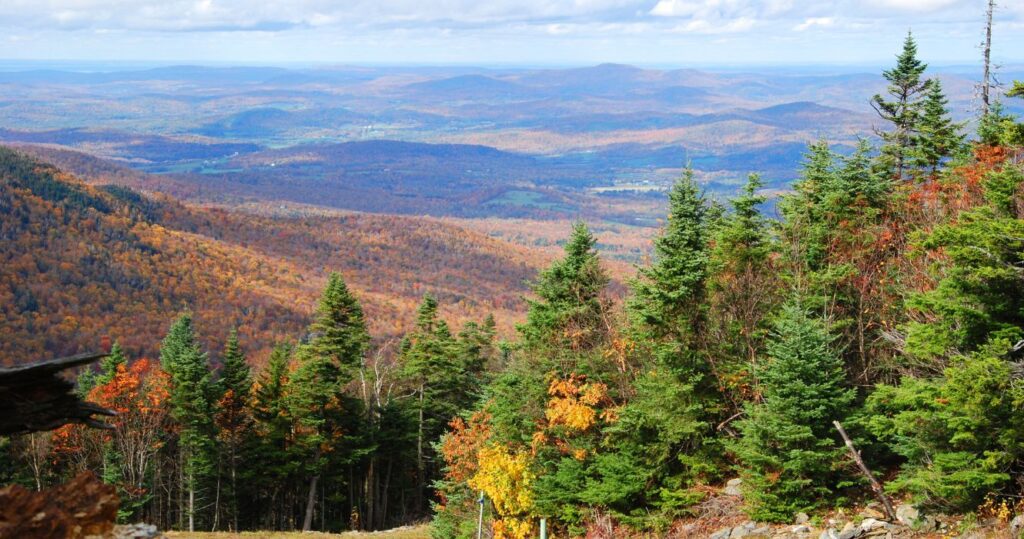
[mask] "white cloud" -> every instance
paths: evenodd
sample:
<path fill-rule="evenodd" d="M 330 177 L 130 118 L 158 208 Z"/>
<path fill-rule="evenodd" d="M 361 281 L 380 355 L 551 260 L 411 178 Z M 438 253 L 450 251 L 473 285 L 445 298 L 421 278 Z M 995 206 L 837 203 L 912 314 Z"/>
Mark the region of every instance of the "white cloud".
<path fill-rule="evenodd" d="M 31 56 L 34 49 L 56 57 L 74 55 L 91 47 L 109 54 L 186 53 L 198 57 L 230 50 L 236 55 L 280 54 L 289 58 L 323 54 L 322 50 L 371 55 L 384 48 L 398 61 L 441 49 L 449 57 L 484 53 L 481 43 L 502 43 L 493 47 L 503 57 L 535 49 L 538 60 L 548 61 L 548 53 L 562 46 L 567 56 L 590 54 L 600 61 L 623 56 L 627 50 L 644 51 L 636 56 L 648 62 L 659 55 L 674 59 L 680 50 L 701 51 L 701 60 L 713 54 L 704 50 L 714 35 L 727 36 L 730 43 L 720 54 L 735 58 L 729 51 L 744 46 L 743 57 L 772 55 L 772 43 L 800 44 L 787 54 L 824 56 L 830 49 L 839 62 L 867 56 L 888 61 L 909 26 L 922 40 L 922 53 L 932 54 L 936 47 L 965 56 L 975 54 L 985 0 L 718 0 L 0 0 L 0 32 L 25 38 L 18 46 L 7 46 L 0 56 Z M 997 13 L 998 42 L 1004 51 L 1020 51 L 1022 39 L 1013 35 L 1024 23 L 1024 0 L 1005 0 Z M 659 41 L 676 42 L 680 49 L 670 49 Z M 90 42 L 86 35 L 101 36 Z"/>
<path fill-rule="evenodd" d="M 907 12 L 926 13 L 940 11 L 963 3 L 962 0 L 871 0 L 871 3 L 882 8 L 898 10 Z M 978 11 L 981 12 L 982 6 L 982 2 L 978 2 Z"/>
<path fill-rule="evenodd" d="M 821 27 L 821 28 L 834 26 L 836 22 L 836 17 L 812 17 L 806 19 L 801 23 L 795 26 L 793 30 L 800 32 L 817 27 Z"/>

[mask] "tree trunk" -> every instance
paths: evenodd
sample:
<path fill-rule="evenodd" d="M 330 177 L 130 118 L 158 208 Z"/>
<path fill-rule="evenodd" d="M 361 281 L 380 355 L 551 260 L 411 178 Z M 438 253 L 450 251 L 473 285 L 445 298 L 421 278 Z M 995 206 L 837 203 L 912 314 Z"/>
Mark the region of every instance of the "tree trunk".
<path fill-rule="evenodd" d="M 311 530 L 312 520 L 314 515 L 314 511 L 316 500 L 316 492 L 317 484 L 320 478 L 319 474 L 312 476 L 310 483 L 302 531 L 307 532 Z"/>
<path fill-rule="evenodd" d="M 195 499 L 194 476 L 193 470 L 190 470 L 188 476 L 188 527 L 190 533 L 194 533 L 194 521 Z"/>
<path fill-rule="evenodd" d="M 852 441 L 839 421 L 833 421 L 833 424 L 840 434 L 852 457 L 862 473 L 869 481 L 874 492 L 877 498 L 882 504 L 888 518 L 894 523 L 897 519 L 896 514 L 891 501 L 885 493 L 883 487 L 863 461 L 859 452 L 855 448 Z"/>
<path fill-rule="evenodd" d="M 238 504 L 237 477 L 236 447 L 233 442 L 231 446 L 230 464 L 231 468 L 230 472 L 231 476 L 232 514 L 232 531 L 237 532 L 239 531 L 238 522 Z"/>
<path fill-rule="evenodd" d="M 364 498 L 366 502 L 365 514 L 363 516 L 363 520 L 367 529 L 373 529 L 375 520 L 375 467 L 376 457 L 371 457 L 367 468 L 366 479 L 364 483 Z"/>
<path fill-rule="evenodd" d="M 419 389 L 419 404 L 418 421 L 417 446 L 417 488 L 414 500 L 416 513 L 419 514 L 422 512 L 422 499 L 425 481 L 424 474 L 424 454 L 423 450 L 424 430 L 424 385 L 422 382 Z"/>
<path fill-rule="evenodd" d="M 995 0 L 989 0 L 987 6 L 986 17 L 985 40 L 983 46 L 983 67 L 982 96 L 982 109 L 983 115 L 989 114 L 990 104 L 991 72 L 991 46 L 992 32 L 993 14 L 995 6 Z"/>
<path fill-rule="evenodd" d="M 220 506 L 221 483 L 222 483 L 220 468 L 218 464 L 218 471 L 215 492 L 214 511 L 214 515 L 211 532 L 216 532 L 219 524 Z"/>

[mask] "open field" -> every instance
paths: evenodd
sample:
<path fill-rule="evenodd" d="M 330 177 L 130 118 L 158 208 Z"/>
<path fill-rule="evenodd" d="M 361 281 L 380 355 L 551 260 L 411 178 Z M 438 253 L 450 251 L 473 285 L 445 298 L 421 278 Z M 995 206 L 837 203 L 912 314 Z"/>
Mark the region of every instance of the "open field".
<path fill-rule="evenodd" d="M 429 535 L 429 525 L 411 527 L 404 527 L 386 531 L 374 532 L 352 532 L 337 534 L 312 532 L 308 533 L 296 532 L 244 532 L 240 533 L 218 532 L 214 533 L 208 532 L 189 533 L 185 532 L 168 532 L 167 536 L 172 539 L 308 539 L 427 539 Z"/>

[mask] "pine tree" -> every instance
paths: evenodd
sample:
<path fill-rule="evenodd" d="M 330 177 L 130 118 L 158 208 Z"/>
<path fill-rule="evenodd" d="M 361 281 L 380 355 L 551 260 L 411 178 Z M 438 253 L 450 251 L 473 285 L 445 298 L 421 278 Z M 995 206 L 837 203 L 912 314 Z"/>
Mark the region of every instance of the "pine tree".
<path fill-rule="evenodd" d="M 692 170 L 687 169 L 670 191 L 667 222 L 662 234 L 654 242 L 654 262 L 639 272 L 639 278 L 632 282 L 633 295 L 628 304 L 638 350 L 645 368 L 635 387 L 636 395 L 623 409 L 620 423 L 610 429 L 616 450 L 597 459 L 596 468 L 601 481 L 591 485 L 589 491 L 628 501 L 643 493 L 646 501 L 671 512 L 697 500 L 685 491 L 699 477 L 715 474 L 716 464 L 710 427 L 723 406 L 702 345 L 705 330 L 710 256 L 709 209 L 693 177 Z M 646 474 L 621 474 L 625 469 L 644 469 Z M 649 492 L 651 484 L 660 488 Z"/>
<path fill-rule="evenodd" d="M 127 360 L 121 347 L 118 341 L 115 340 L 108 355 L 101 359 L 100 365 L 101 372 L 96 381 L 96 385 L 106 384 L 112 380 L 116 374 L 118 365 L 127 365 Z"/>
<path fill-rule="evenodd" d="M 780 285 L 777 273 L 770 258 L 774 247 L 770 233 L 769 222 L 757 208 L 768 200 L 757 192 L 763 184 L 758 174 L 751 174 L 741 193 L 730 201 L 731 211 L 715 229 L 711 254 L 709 288 L 711 314 L 717 334 L 713 337 L 718 344 L 718 353 L 726 362 L 746 358 L 738 366 L 742 372 L 748 365 L 754 363 L 766 332 L 763 321 L 777 301 L 777 290 Z"/>
<path fill-rule="evenodd" d="M 907 304 L 918 316 L 906 328 L 906 353 L 920 361 L 932 365 L 934 371 L 941 371 L 949 358 L 976 351 L 990 340 L 1005 339 L 1014 342 L 1024 337 L 1024 284 L 1020 277 L 1020 268 L 1024 261 L 1024 221 L 1018 217 L 1016 198 L 1024 181 L 1024 168 L 1007 163 L 1002 169 L 989 172 L 984 179 L 986 204 L 958 215 L 956 221 L 937 227 L 920 245 L 930 251 L 941 251 L 948 260 L 935 287 L 911 296 Z"/>
<path fill-rule="evenodd" d="M 257 497 L 257 507 L 267 508 L 257 517 L 262 517 L 254 523 L 257 528 L 276 529 L 281 521 L 280 508 L 273 505 L 282 486 L 297 469 L 296 460 L 290 450 L 293 421 L 288 404 L 289 376 L 289 366 L 294 348 L 287 344 L 276 344 L 273 349 L 267 364 L 258 376 L 254 391 L 253 410 L 255 440 L 251 449 L 251 460 L 245 463 L 240 473 L 244 483 L 251 486 Z"/>
<path fill-rule="evenodd" d="M 236 329 L 231 329 L 222 358 L 222 365 L 218 382 L 219 392 L 222 396 L 217 404 L 216 424 L 219 429 L 218 439 L 224 444 L 228 469 L 229 491 L 232 525 L 233 531 L 238 531 L 238 513 L 239 509 L 238 472 L 242 449 L 250 433 L 252 422 L 249 405 L 250 393 L 252 385 L 250 368 L 239 345 Z"/>
<path fill-rule="evenodd" d="M 605 340 L 602 321 L 608 307 L 607 301 L 603 294 L 609 280 L 601 266 L 595 249 L 596 241 L 585 224 L 579 221 L 573 227 L 571 235 L 565 247 L 565 256 L 543 271 L 532 289 L 537 298 L 529 301 L 529 309 L 526 323 L 518 327 L 526 347 L 536 350 L 547 349 L 562 352 L 580 352 L 592 350 Z"/>
<path fill-rule="evenodd" d="M 946 106 L 948 102 L 942 90 L 941 82 L 936 78 L 927 82 L 928 89 L 922 108 L 918 131 L 914 141 L 914 152 L 912 161 L 915 166 L 929 172 L 932 177 L 936 176 L 940 166 L 946 159 L 958 153 L 963 145 L 964 136 L 961 132 L 962 124 L 955 123 L 949 116 L 949 112 Z"/>
<path fill-rule="evenodd" d="M 834 184 L 838 170 L 837 163 L 838 157 L 830 148 L 827 142 L 820 141 L 809 146 L 803 163 L 800 178 L 794 185 L 794 194 L 782 197 L 778 204 L 779 209 L 784 218 L 780 226 L 784 243 L 783 248 L 792 266 L 790 270 L 796 280 L 795 287 L 806 287 L 806 274 L 820 270 L 826 263 L 832 228 L 826 220 L 822 203 L 826 192 L 826 186 Z"/>
<path fill-rule="evenodd" d="M 214 436 L 213 419 L 216 388 L 212 380 L 211 371 L 206 354 L 202 352 L 197 341 L 190 313 L 184 313 L 174 322 L 161 345 L 160 353 L 162 365 L 171 378 L 170 404 L 172 418 L 181 426 L 178 438 L 179 462 L 182 486 L 188 497 L 182 511 L 187 518 L 189 532 L 194 531 L 197 514 L 204 501 L 206 482 L 212 472 Z"/>
<path fill-rule="evenodd" d="M 832 338 L 821 320 L 813 318 L 798 304 L 785 305 L 774 326 L 774 335 L 767 347 L 769 359 L 757 371 L 763 402 L 748 405 L 746 418 L 737 424 L 742 436 L 732 447 L 740 461 L 746 490 L 747 511 L 753 519 L 789 523 L 796 512 L 810 510 L 821 505 L 839 484 L 834 464 L 841 459 L 843 452 L 832 431 L 832 420 L 841 420 L 849 413 L 855 393 L 845 387 L 841 360 L 831 347 Z"/>
<path fill-rule="evenodd" d="M 418 511 L 422 509 L 428 487 L 436 475 L 434 450 L 431 444 L 441 436 L 452 419 L 475 404 L 478 396 L 485 359 L 483 355 L 493 336 L 482 333 L 476 324 L 468 324 L 456 339 L 445 322 L 438 317 L 438 302 L 432 295 L 426 294 L 419 308 L 416 327 L 404 340 L 400 357 L 403 374 L 414 393 L 417 428 L 416 440 L 418 489 L 416 502 Z"/>
<path fill-rule="evenodd" d="M 921 97 L 929 82 L 921 77 L 928 67 L 917 58 L 917 46 L 912 34 L 908 32 L 902 51 L 897 58 L 897 65 L 892 69 L 884 71 L 883 75 L 889 84 L 887 91 L 889 100 L 877 93 L 872 99 L 872 105 L 882 119 L 892 124 L 892 131 L 878 131 L 879 136 L 886 142 L 882 149 L 882 159 L 887 171 L 896 179 L 903 179 L 909 163 L 914 142 L 914 137 L 919 125 L 921 110 Z"/>
<path fill-rule="evenodd" d="M 669 210 L 667 223 L 663 232 L 654 242 L 654 264 L 639 271 L 639 278 L 632 283 L 633 293 L 630 310 L 635 320 L 652 338 L 669 340 L 684 347 L 692 345 L 701 331 L 705 313 L 706 284 L 709 260 L 707 205 L 693 177 L 693 170 L 687 169 L 669 193 Z"/>
<path fill-rule="evenodd" d="M 343 403 L 346 399 L 343 393 L 345 385 L 353 379 L 356 369 L 360 366 L 369 343 L 369 337 L 360 305 L 350 292 L 339 274 L 332 273 L 318 305 L 316 317 L 310 328 L 311 339 L 298 350 L 298 366 L 291 380 L 292 391 L 289 396 L 291 411 L 299 423 L 300 433 L 296 442 L 307 454 L 306 472 L 309 479 L 309 488 L 303 525 L 304 532 L 311 529 L 316 499 L 316 488 L 327 463 L 327 454 L 337 445 L 344 421 Z"/>

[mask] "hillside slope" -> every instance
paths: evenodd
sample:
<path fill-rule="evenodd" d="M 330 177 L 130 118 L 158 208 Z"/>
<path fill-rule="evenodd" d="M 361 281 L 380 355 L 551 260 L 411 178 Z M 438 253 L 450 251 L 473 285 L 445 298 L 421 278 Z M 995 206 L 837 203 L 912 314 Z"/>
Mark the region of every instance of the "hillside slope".
<path fill-rule="evenodd" d="M 209 349 L 218 351 L 229 328 L 238 326 L 245 346 L 262 356 L 277 338 L 301 333 L 328 273 L 339 270 L 363 302 L 374 334 L 381 339 L 394 338 L 406 327 L 422 294 L 430 290 L 446 306 L 455 323 L 494 313 L 507 332 L 523 307 L 520 296 L 544 259 L 523 249 L 456 226 L 430 220 L 376 215 L 312 216 L 276 218 L 187 206 L 167 197 L 148 198 L 121 186 L 90 186 L 61 170 L 5 148 L 0 148 L 0 336 L 0 364 L 13 364 L 49 355 L 67 354 L 99 347 L 104 337 L 120 340 L 131 352 L 152 355 L 171 319 L 184 308 L 192 310 Z"/>

